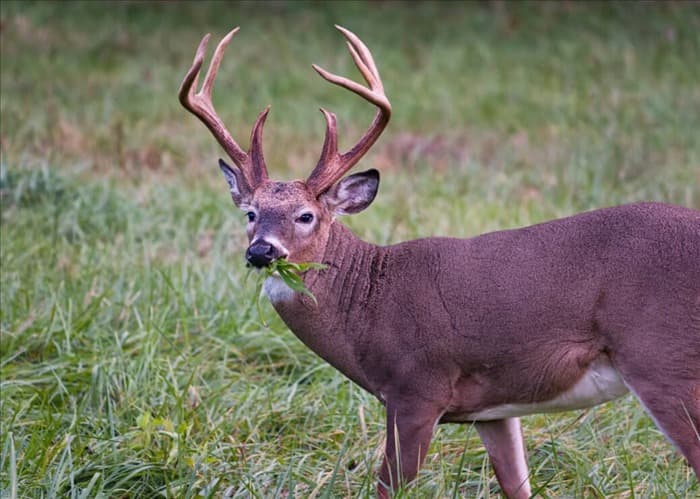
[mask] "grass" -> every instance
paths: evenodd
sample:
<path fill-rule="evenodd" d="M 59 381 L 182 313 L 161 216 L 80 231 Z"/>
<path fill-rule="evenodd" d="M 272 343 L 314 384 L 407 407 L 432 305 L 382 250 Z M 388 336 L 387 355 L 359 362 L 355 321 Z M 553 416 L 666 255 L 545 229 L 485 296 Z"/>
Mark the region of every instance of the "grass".
<path fill-rule="evenodd" d="M 215 164 L 220 151 L 203 127 L 178 106 L 176 92 L 202 34 L 211 30 L 217 38 L 234 25 L 242 26 L 224 61 L 214 95 L 219 111 L 243 145 L 256 115 L 266 104 L 274 104 L 266 133 L 266 155 L 273 174 L 281 178 L 304 177 L 315 162 L 323 137 L 319 104 L 338 113 L 342 144 L 350 144 L 372 116 L 370 107 L 320 80 L 310 68 L 312 61 L 341 74 L 355 74 L 334 22 L 358 32 L 374 53 L 396 113 L 391 126 L 362 165 L 379 167 L 383 176 L 379 197 L 369 210 L 346 221 L 360 235 L 379 244 L 435 234 L 463 236 L 541 221 L 591 208 L 638 200 L 660 200 L 700 208 L 700 63 L 700 10 L 695 4 L 575 3 L 267 3 L 108 3 L 1 2 L 0 193 L 2 200 L 0 346 L 0 495 L 12 497 L 372 497 L 383 429 L 383 411 L 378 403 L 304 348 L 266 305 L 266 328 L 255 311 L 254 282 L 244 283 L 244 216 L 233 209 Z M 631 397 L 584 412 L 524 418 L 534 488 L 543 497 L 695 497 L 700 490 L 691 472 Z M 475 431 L 467 426 L 440 426 L 419 479 L 401 497 L 496 497 L 499 491 Z"/>

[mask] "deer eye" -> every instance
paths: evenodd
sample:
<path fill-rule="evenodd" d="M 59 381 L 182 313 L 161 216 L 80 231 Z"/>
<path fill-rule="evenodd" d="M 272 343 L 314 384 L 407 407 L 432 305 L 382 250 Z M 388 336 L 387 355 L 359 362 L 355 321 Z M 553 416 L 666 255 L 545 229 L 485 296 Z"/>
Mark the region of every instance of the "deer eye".
<path fill-rule="evenodd" d="M 303 223 L 304 224 L 308 224 L 312 222 L 313 220 L 313 214 L 309 213 L 303 213 L 297 218 L 297 222 Z"/>
<path fill-rule="evenodd" d="M 249 223 L 250 222 L 254 222 L 256 218 L 256 214 L 254 212 L 250 211 L 246 213 L 246 215 Z"/>

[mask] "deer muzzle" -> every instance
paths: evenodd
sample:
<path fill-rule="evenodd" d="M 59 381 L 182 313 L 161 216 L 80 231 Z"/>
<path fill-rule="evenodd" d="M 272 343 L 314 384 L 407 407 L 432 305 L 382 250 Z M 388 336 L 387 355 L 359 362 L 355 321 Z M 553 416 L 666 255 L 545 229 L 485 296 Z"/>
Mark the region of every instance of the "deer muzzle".
<path fill-rule="evenodd" d="M 257 268 L 265 267 L 271 264 L 275 260 L 283 256 L 282 252 L 273 245 L 263 240 L 259 240 L 249 246 L 246 252 L 246 259 L 249 264 Z"/>

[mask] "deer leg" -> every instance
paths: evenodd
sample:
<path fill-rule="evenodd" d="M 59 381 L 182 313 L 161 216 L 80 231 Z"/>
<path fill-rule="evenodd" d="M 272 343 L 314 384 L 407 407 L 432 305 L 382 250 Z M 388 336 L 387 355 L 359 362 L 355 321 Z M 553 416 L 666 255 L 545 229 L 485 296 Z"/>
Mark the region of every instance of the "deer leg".
<path fill-rule="evenodd" d="M 411 404 L 406 403 L 399 406 L 387 404 L 387 432 L 384 458 L 381 468 L 377 492 L 379 498 L 389 498 L 392 490 L 398 488 L 400 484 L 407 483 L 415 478 L 427 452 L 432 436 L 434 428 L 442 413 L 435 408 L 420 407 L 419 403 Z"/>
<path fill-rule="evenodd" d="M 693 382 L 685 381 L 681 382 L 676 381 L 673 387 L 654 387 L 642 382 L 628 382 L 628 384 L 659 428 L 680 451 L 685 457 L 695 472 L 696 477 L 700 480 L 700 379 Z"/>
<path fill-rule="evenodd" d="M 641 316 L 649 325 L 618 336 L 613 362 L 628 387 L 640 401 L 657 426 L 685 457 L 700 481 L 700 322 L 695 322 L 700 315 L 687 317 L 682 308 L 680 313 L 674 313 L 674 302 L 669 302 L 647 309 L 655 311 L 663 309 L 665 314 Z M 698 297 L 693 313 L 700 313 L 700 294 Z M 664 337 L 654 341 L 656 330 L 664 332 Z"/>
<path fill-rule="evenodd" d="M 510 499 L 522 499 L 530 497 L 531 491 L 528 476 L 528 470 L 525 447 L 519 418 L 509 418 L 500 420 L 476 422 L 475 427 L 487 451 L 499 483 L 505 495 Z"/>

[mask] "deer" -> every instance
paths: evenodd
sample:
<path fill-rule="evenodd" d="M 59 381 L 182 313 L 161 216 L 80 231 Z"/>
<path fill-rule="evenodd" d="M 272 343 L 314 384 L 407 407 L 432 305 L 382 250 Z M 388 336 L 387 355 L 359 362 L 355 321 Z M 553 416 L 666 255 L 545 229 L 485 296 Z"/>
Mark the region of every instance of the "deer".
<path fill-rule="evenodd" d="M 180 103 L 203 122 L 236 166 L 218 160 L 234 204 L 247 216 L 247 264 L 260 270 L 278 260 L 322 263 L 326 268 L 306 271 L 302 280 L 315 299 L 291 289 L 274 273 L 264 281 L 264 291 L 284 323 L 308 347 L 352 381 L 377 398 L 386 410 L 386 440 L 377 488 L 378 497 L 385 498 L 415 478 L 425 458 L 437 423 L 461 423 L 473 425 L 482 441 L 500 487 L 508 498 L 522 499 L 532 494 L 520 417 L 530 414 L 584 409 L 633 393 L 658 427 L 687 460 L 697 478 L 700 474 L 700 211 L 669 204 L 646 202 L 597 209 L 527 227 L 492 232 L 470 238 L 430 237 L 383 246 L 363 241 L 337 219 L 367 209 L 377 194 L 380 176 L 376 168 L 345 176 L 373 146 L 389 122 L 392 110 L 371 52 L 353 32 L 336 25 L 345 38 L 351 57 L 368 86 L 313 65 L 316 72 L 328 82 L 353 92 L 376 107 L 374 119 L 358 141 L 345 152 L 339 152 L 336 115 L 321 108 L 327 126 L 319 160 L 306 180 L 276 181 L 269 179 L 262 146 L 262 131 L 270 106 L 257 115 L 246 152 L 232 137 L 212 106 L 212 87 L 226 47 L 240 28 L 232 29 L 217 45 L 200 91 L 198 80 L 210 34 L 203 37 L 179 90 Z"/>

